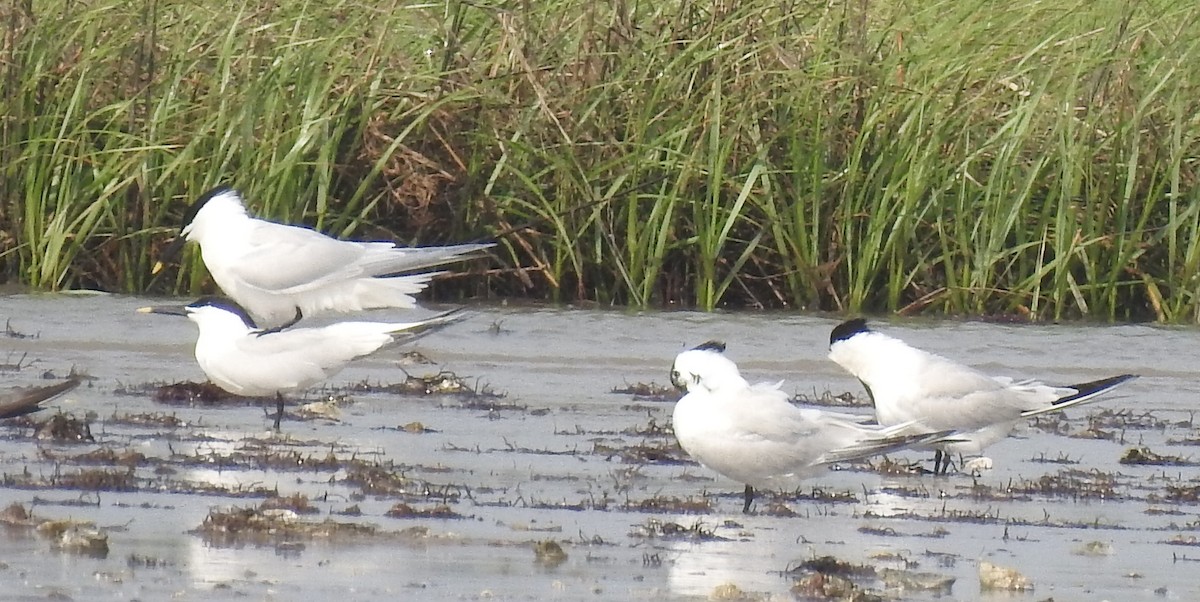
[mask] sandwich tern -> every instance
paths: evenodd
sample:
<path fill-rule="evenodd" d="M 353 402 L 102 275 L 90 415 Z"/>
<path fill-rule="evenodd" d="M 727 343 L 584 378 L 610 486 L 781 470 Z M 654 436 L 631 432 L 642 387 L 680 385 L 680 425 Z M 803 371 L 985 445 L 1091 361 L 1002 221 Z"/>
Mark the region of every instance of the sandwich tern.
<path fill-rule="evenodd" d="M 79 385 L 81 381 L 79 377 L 71 377 L 61 383 L 39 387 L 16 387 L 0 395 L 0 420 L 24 415 L 41 410 L 41 403 L 73 389 Z"/>
<path fill-rule="evenodd" d="M 284 407 L 283 393 L 301 390 L 333 376 L 354 359 L 368 355 L 388 345 L 413 340 L 466 317 L 460 310 L 452 310 L 421 321 L 397 323 L 346 321 L 320 327 L 261 329 L 242 307 L 227 298 L 209 296 L 186 305 L 142 307 L 139 312 L 186 316 L 198 325 L 199 333 L 195 348 L 196 361 L 210 380 L 224 391 L 243 396 L 276 396 L 277 406 L 274 428 L 279 429 Z"/>
<path fill-rule="evenodd" d="M 1049 386 L 1036 381 L 991 376 L 943 357 L 910 346 L 898 339 L 868 328 L 865 319 L 846 320 L 831 332 L 829 358 L 860 380 L 874 404 L 878 423 L 885 426 L 914 421 L 930 431 L 955 430 L 955 441 L 935 444 L 934 474 L 946 474 L 953 454 L 978 455 L 986 447 L 1007 437 L 1020 419 L 1062 410 L 1085 403 L 1136 377 L 1128 374 L 1068 386 Z"/>
<path fill-rule="evenodd" d="M 745 485 L 743 513 L 749 513 L 755 488 L 778 488 L 795 486 L 802 480 L 819 474 L 831 463 L 853 460 L 942 439 L 949 432 L 913 434 L 905 424 L 887 428 L 861 423 L 867 416 L 798 408 L 790 403 L 781 383 L 763 383 L 752 385 L 742 377 L 735 363 L 723 355 L 725 344 L 711 341 L 677 355 L 672 368 L 671 381 L 675 386 L 688 392 L 676 403 L 673 414 L 674 433 L 682 448 L 703 466 Z"/>
<path fill-rule="evenodd" d="M 413 295 L 424 289 L 437 272 L 416 273 L 425 269 L 467 259 L 494 245 L 490 243 L 429 247 L 400 247 L 391 242 L 362 242 L 337 240 L 308 228 L 281 224 L 248 216 L 240 193 L 223 185 L 205 193 L 187 210 L 179 236 L 163 251 L 164 260 L 177 254 L 188 241 L 198 242 L 206 268 L 222 291 L 244 308 L 263 327 L 290 325 L 301 317 L 330 312 L 351 312 L 367 309 L 416 307 Z M 159 272 L 164 264 L 158 261 L 152 271 Z"/>

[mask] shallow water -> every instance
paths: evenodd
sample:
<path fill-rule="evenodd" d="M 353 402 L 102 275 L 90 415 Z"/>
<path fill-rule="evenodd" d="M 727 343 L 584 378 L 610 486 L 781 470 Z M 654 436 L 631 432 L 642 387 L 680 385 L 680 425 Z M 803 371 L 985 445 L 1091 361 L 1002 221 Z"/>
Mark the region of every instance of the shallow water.
<path fill-rule="evenodd" d="M 888 333 L 994 373 L 1069 384 L 1127 371 L 1143 375 L 1114 395 L 1073 411 L 1053 431 L 1031 427 L 987 451 L 995 466 L 979 476 L 883 475 L 860 467 L 826 474 L 795 495 L 757 501 L 759 514 L 741 515 L 740 486 L 692 464 L 669 461 L 673 439 L 656 428 L 668 424 L 672 404 L 611 392 L 632 383 L 665 383 L 674 354 L 708 339 L 724 340 L 750 381 L 787 379 L 785 389 L 803 394 L 862 392 L 857 383 L 824 357 L 833 318 L 784 314 L 714 314 L 480 307 L 470 320 L 416 342 L 355 363 L 304 401 L 316 401 L 353 383 L 385 384 L 445 369 L 503 398 L 350 392 L 336 419 L 287 419 L 280 437 L 269 433 L 270 418 L 258 403 L 186 408 L 156 403 L 141 384 L 204 379 L 190 352 L 196 331 L 188 320 L 133 312 L 154 300 L 112 296 L 20 295 L 0 297 L 0 317 L 25 338 L 0 336 L 0 386 L 43 384 L 41 376 L 83 372 L 94 378 L 33 417 L 40 422 L 59 411 L 81 418 L 91 413 L 94 444 L 38 442 L 28 427 L 0 424 L 0 507 L 20 502 L 38 518 L 89 520 L 109 537 L 103 558 L 57 550 L 46 537 L 26 528 L 0 528 L 1 598 L 150 599 L 328 599 L 349 591 L 355 599 L 704 599 L 731 583 L 751 599 L 792 598 L 790 567 L 826 554 L 849 562 L 952 576 L 952 599 L 1187 600 L 1200 596 L 1200 504 L 1169 496 L 1200 487 L 1196 466 L 1132 466 L 1117 462 L 1134 445 L 1200 462 L 1196 447 L 1167 442 L 1200 439 L 1191 415 L 1200 405 L 1197 329 L 1082 325 L 1017 326 L 943 321 L 879 323 Z M 315 511 L 296 520 L 374 526 L 373 534 L 212 538 L 194 534 L 212 510 L 257 507 L 275 493 L 305 495 Z M 1036 584 L 1030 593 L 980 593 L 979 561 L 1014 567 Z M 125 492 L 64 485 L 66 475 L 97 469 L 124 476 Z M 384 468 L 402 487 L 370 491 L 350 478 L 352 461 Z M 858 585 L 902 599 L 933 599 L 938 593 L 900 589 L 865 577 Z M 420 512 L 444 507 L 458 518 L 392 517 L 385 513 L 400 501 Z M 562 562 L 538 561 L 533 546 L 552 539 L 568 555 Z M 134 463 L 84 463 L 97 450 L 145 456 Z M 415 349 L 437 364 L 397 366 L 407 350 Z M 137 415 L 174 416 L 182 425 L 136 424 Z M 1112 439 L 1079 438 L 1092 416 Z M 314 465 L 280 468 L 279 457 L 299 457 Z M 713 507 L 703 514 L 683 514 L 684 504 Z M 911 452 L 892 459 L 928 460 Z M 1081 553 L 1092 542 L 1103 554 Z"/>

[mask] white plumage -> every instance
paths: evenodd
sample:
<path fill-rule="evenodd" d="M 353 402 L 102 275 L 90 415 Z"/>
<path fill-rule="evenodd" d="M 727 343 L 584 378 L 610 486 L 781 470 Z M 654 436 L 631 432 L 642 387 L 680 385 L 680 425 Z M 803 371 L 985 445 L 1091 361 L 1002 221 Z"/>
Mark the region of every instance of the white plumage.
<path fill-rule="evenodd" d="M 884 426 L 913 422 L 930 431 L 955 430 L 955 442 L 936 445 L 935 472 L 945 472 L 952 453 L 975 455 L 988 446 L 1006 437 L 1021 419 L 1086 403 L 1137 376 L 1128 374 L 1085 383 L 1058 387 L 1031 380 L 1016 381 L 1005 377 L 993 377 L 945 358 L 910 346 L 900 340 L 869 329 L 862 318 L 841 323 L 831 333 L 829 358 L 863 382 L 874 402 L 877 421 Z M 939 466 L 944 455 L 945 465 Z"/>
<path fill-rule="evenodd" d="M 321 327 L 266 330 L 257 327 L 245 310 L 230 300 L 217 297 L 206 297 L 185 306 L 161 306 L 141 308 L 140 312 L 184 315 L 197 324 L 199 331 L 195 351 L 196 360 L 208 378 L 220 388 L 234 394 L 248 396 L 276 396 L 279 402 L 276 429 L 282 416 L 283 400 L 282 394 L 305 389 L 337 374 L 352 360 L 372 353 L 390 344 L 414 339 L 461 319 L 464 315 L 456 310 L 415 322 L 390 323 L 347 321 Z"/>
<path fill-rule="evenodd" d="M 912 435 L 905 425 L 887 428 L 859 423 L 866 417 L 801 408 L 792 405 L 778 383 L 749 384 L 741 375 L 735 363 L 723 355 L 724 344 L 710 342 L 679 354 L 672 367 L 671 380 L 677 387 L 686 388 L 687 394 L 676 403 L 673 415 L 674 433 L 683 449 L 705 467 L 746 485 L 744 512 L 749 512 L 754 488 L 793 488 L 802 480 L 823 472 L 830 463 L 852 460 L 939 439 L 946 433 Z"/>
<path fill-rule="evenodd" d="M 222 186 L 201 196 L 186 213 L 180 236 L 164 255 L 175 254 L 185 241 L 197 241 L 206 267 L 223 292 L 243 307 L 260 326 L 272 327 L 294 322 L 298 311 L 306 317 L 331 312 L 349 312 L 387 307 L 414 308 L 414 295 L 424 289 L 435 273 L 410 273 L 464 259 L 494 245 L 490 244 L 468 244 L 438 247 L 399 247 L 390 242 L 359 242 L 338 240 L 307 228 L 281 224 L 248 216 L 239 192 Z"/>

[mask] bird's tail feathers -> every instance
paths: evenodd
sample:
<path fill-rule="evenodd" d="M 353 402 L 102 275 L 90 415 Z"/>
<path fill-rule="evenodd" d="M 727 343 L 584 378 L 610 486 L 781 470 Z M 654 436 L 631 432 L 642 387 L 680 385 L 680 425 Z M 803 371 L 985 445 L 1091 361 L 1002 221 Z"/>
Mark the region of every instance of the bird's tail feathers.
<path fill-rule="evenodd" d="M 849 461 L 908 448 L 923 447 L 943 443 L 955 442 L 954 435 L 955 431 L 949 430 L 921 433 L 912 432 L 913 423 L 909 422 L 869 432 L 873 435 L 862 439 L 848 446 L 826 452 L 819 458 L 818 463 L 828 463 Z"/>
<path fill-rule="evenodd" d="M 392 324 L 392 329 L 386 332 L 394 337 L 396 343 L 406 343 L 416 340 L 469 317 L 471 313 L 462 308 L 457 308 L 417 322 L 401 323 Z"/>
<path fill-rule="evenodd" d="M 460 261 L 464 261 L 480 256 L 496 243 L 471 243 L 455 245 L 434 247 L 385 247 L 381 244 L 379 249 L 372 252 L 359 263 L 360 267 L 373 277 L 388 278 L 408 274 L 430 268 Z"/>
<path fill-rule="evenodd" d="M 1029 410 L 1022 412 L 1022 417 L 1031 417 L 1050 412 L 1060 411 L 1092 401 L 1099 396 L 1139 376 L 1132 374 L 1124 374 L 1117 376 L 1068 386 L 1065 388 L 1075 389 L 1075 393 L 1055 400 L 1050 406 Z"/>

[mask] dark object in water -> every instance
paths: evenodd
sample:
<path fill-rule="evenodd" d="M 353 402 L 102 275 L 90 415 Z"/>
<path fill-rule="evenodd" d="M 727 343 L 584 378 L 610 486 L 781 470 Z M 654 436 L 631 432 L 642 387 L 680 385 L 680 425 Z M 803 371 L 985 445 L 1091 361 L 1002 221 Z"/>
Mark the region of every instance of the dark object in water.
<path fill-rule="evenodd" d="M 43 409 L 39 404 L 73 389 L 79 385 L 81 381 L 78 377 L 72 377 L 61 383 L 42 387 L 34 387 L 14 388 L 8 392 L 0 395 L 0 419 L 7 419 L 32 413 Z"/>

